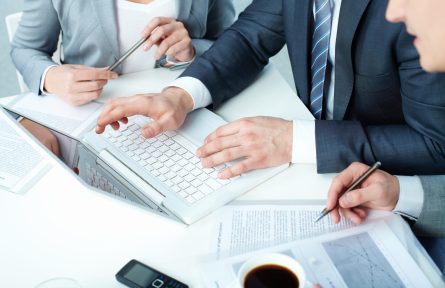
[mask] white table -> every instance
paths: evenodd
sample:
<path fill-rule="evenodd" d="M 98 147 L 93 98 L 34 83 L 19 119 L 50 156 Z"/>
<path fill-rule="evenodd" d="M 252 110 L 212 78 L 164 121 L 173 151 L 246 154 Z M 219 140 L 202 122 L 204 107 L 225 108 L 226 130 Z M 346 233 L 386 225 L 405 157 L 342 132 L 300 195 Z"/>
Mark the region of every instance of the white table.
<path fill-rule="evenodd" d="M 56 277 L 66 277 L 75 279 L 84 287 L 122 287 L 114 278 L 115 273 L 132 258 L 137 259 L 187 283 L 193 287 L 198 286 L 199 260 L 209 252 L 209 239 L 214 237 L 206 228 L 208 224 L 205 219 L 189 227 L 173 222 L 102 193 L 93 192 L 85 186 L 57 160 L 51 158 L 54 167 L 40 182 L 24 195 L 17 195 L 0 190 L 0 225 L 1 229 L 0 246 L 0 287 L 32 287 L 45 280 Z M 311 117 L 307 111 L 296 99 L 295 95 L 275 69 L 269 67 L 256 83 L 236 99 L 231 100 L 217 111 L 223 117 L 228 120 L 234 120 L 243 116 L 260 115 L 271 115 L 289 118 L 306 118 Z M 324 201 L 326 192 L 332 175 L 316 175 L 316 169 L 311 165 L 295 165 L 241 197 L 238 201 L 268 201 L 291 200 L 297 203 Z M 440 275 L 418 244 L 407 226 L 401 220 L 390 225 L 402 242 L 434 283 L 440 283 Z M 271 100 L 266 96 L 274 93 L 274 101 L 279 98 L 283 106 L 267 105 Z M 126 89 L 116 81 L 109 86 L 120 93 Z M 143 77 L 143 73 L 135 76 L 134 85 L 129 86 L 133 91 Z M 130 76 L 121 80 L 127 85 L 131 82 Z M 111 98 L 112 93 L 106 91 Z"/>

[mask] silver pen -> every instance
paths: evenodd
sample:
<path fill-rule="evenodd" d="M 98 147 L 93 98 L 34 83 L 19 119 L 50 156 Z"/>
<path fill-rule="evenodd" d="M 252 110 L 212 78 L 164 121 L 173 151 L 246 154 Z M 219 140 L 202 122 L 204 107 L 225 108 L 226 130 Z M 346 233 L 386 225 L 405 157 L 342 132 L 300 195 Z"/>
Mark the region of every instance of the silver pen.
<path fill-rule="evenodd" d="M 150 37 L 151 34 L 146 37 L 141 38 L 137 43 L 136 43 L 123 55 L 111 66 L 107 69 L 111 71 L 112 71 L 115 69 L 124 61 L 133 53 L 143 44 L 144 44 L 146 40 Z"/>
<path fill-rule="evenodd" d="M 372 166 L 362 175 L 355 181 L 351 184 L 347 190 L 340 195 L 339 194 L 339 198 L 343 195 L 355 189 L 368 177 L 381 166 L 381 162 L 378 161 Z M 336 207 L 332 209 L 330 209 L 324 208 L 314 222 L 315 223 L 317 222 L 330 213 L 330 212 L 339 207 L 339 204 L 337 203 Z"/>

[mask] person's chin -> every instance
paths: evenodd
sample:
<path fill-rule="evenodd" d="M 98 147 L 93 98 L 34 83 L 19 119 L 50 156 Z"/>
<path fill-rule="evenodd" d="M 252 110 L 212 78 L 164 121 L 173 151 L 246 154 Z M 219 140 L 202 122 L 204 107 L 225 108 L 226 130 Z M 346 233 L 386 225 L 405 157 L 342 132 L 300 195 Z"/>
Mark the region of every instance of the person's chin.
<path fill-rule="evenodd" d="M 435 67 L 434 57 L 432 57 L 432 53 L 431 53 L 424 46 L 422 42 L 419 38 L 416 38 L 413 43 L 418 52 L 420 56 L 420 63 L 423 69 L 428 72 L 433 72 L 435 71 Z"/>
<path fill-rule="evenodd" d="M 437 72 L 438 70 L 438 68 L 434 60 L 434 57 L 431 57 L 431 55 L 425 54 L 420 54 L 420 62 L 421 66 L 425 71 L 430 72 Z"/>

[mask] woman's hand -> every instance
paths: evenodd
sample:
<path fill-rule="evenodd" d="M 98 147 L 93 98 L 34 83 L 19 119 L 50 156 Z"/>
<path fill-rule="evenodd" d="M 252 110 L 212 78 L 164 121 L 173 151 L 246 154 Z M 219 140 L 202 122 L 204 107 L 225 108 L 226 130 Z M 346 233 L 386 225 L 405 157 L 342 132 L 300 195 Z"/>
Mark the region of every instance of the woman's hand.
<path fill-rule="evenodd" d="M 61 65 L 50 68 L 47 73 L 44 82 L 44 90 L 49 93 L 58 95 L 66 102 L 73 105 L 83 105 L 99 98 L 105 85 L 106 85 L 108 80 L 119 78 L 117 74 L 104 68 L 95 68 L 79 65 Z"/>
<path fill-rule="evenodd" d="M 179 61 L 184 62 L 192 60 L 196 54 L 190 37 L 183 23 L 172 18 L 162 17 L 157 17 L 152 20 L 145 28 L 142 33 L 142 37 L 150 36 L 147 40 L 143 48 L 146 51 L 150 49 L 154 44 L 159 46 L 155 54 L 156 60 L 159 60 L 164 54 L 173 57 Z"/>

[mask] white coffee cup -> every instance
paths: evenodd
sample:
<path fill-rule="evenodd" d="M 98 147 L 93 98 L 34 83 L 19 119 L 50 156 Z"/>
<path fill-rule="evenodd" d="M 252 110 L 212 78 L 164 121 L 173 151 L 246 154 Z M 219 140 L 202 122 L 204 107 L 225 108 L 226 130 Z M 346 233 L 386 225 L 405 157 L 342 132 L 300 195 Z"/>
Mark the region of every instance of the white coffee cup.
<path fill-rule="evenodd" d="M 254 256 L 249 259 L 243 264 L 238 272 L 238 279 L 240 286 L 244 288 L 245 283 L 246 279 L 250 272 L 259 267 L 269 265 L 279 266 L 284 268 L 295 275 L 299 283 L 299 287 L 303 287 L 307 286 L 306 281 L 306 276 L 303 267 L 294 259 L 286 255 L 277 253 L 270 253 L 268 254 L 261 254 Z"/>

